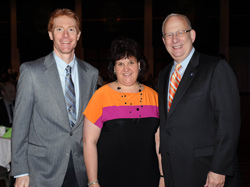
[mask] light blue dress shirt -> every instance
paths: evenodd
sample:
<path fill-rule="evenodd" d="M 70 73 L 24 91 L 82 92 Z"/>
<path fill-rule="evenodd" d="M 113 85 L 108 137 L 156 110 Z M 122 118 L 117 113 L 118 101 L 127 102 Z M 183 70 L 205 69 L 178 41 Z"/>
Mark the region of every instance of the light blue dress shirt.
<path fill-rule="evenodd" d="M 73 60 L 68 64 L 65 62 L 54 53 L 56 52 L 53 52 L 57 67 L 59 74 L 59 78 L 60 76 L 61 83 L 63 90 L 64 96 L 65 94 L 65 82 L 66 72 L 65 68 L 69 65 L 71 66 L 71 77 L 74 84 L 75 93 L 76 101 L 76 116 L 78 116 L 79 102 L 79 84 L 78 67 L 77 62 L 75 58 L 75 54 Z"/>
<path fill-rule="evenodd" d="M 191 58 L 193 55 L 195 51 L 194 46 L 191 51 L 187 57 L 181 62 L 180 61 L 181 67 L 179 70 L 179 74 L 180 72 L 181 78 L 183 76 L 187 67 L 189 63 Z M 177 64 L 176 60 L 175 62 L 174 60 L 174 65 L 172 67 L 169 78 L 168 93 L 168 99 L 169 97 L 169 91 L 170 81 L 171 77 L 175 70 L 175 68 Z"/>

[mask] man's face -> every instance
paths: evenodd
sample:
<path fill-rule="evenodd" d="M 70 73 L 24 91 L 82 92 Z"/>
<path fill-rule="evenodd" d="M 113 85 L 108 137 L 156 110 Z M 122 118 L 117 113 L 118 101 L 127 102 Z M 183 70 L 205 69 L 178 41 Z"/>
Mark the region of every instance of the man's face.
<path fill-rule="evenodd" d="M 4 86 L 4 90 L 2 91 L 2 95 L 4 100 L 10 103 L 14 101 L 16 96 L 16 91 L 15 87 L 12 83 L 8 83 Z"/>
<path fill-rule="evenodd" d="M 189 54 L 191 51 L 193 47 L 193 43 L 195 40 L 196 34 L 194 30 L 189 31 L 191 32 L 187 32 L 181 35 L 175 36 L 177 35 L 173 34 L 173 36 L 169 38 L 164 37 L 162 38 L 165 46 L 167 50 L 174 60 L 178 63 L 182 62 Z M 186 22 L 182 17 L 178 16 L 173 16 L 168 19 L 164 26 L 164 34 L 170 33 L 175 33 L 178 31 L 185 31 L 190 30 L 187 23 Z"/>
<path fill-rule="evenodd" d="M 80 37 L 81 32 L 77 33 L 76 25 L 76 21 L 74 19 L 67 16 L 60 16 L 54 19 L 54 26 L 52 32 L 49 31 L 49 36 L 52 41 L 53 39 L 54 46 L 54 50 L 58 57 L 59 56 L 61 59 L 63 55 L 67 55 L 68 54 L 72 55 L 74 54 L 74 50 Z"/>

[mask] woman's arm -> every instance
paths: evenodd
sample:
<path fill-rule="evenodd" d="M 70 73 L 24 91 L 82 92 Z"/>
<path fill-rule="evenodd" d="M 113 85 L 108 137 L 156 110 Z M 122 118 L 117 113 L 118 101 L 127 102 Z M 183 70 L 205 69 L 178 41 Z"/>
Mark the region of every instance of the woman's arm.
<path fill-rule="evenodd" d="M 97 147 L 96 145 L 98 141 L 101 131 L 102 130 L 91 122 L 85 117 L 84 121 L 83 136 L 83 151 L 85 164 L 88 178 L 88 180 L 91 185 L 88 186 L 94 187 L 98 187 L 100 186 L 98 182 L 94 182 L 98 180 L 97 176 L 98 166 L 97 151 Z"/>
<path fill-rule="evenodd" d="M 156 151 L 158 158 L 159 165 L 160 175 L 161 175 L 159 183 L 159 187 L 165 187 L 164 181 L 164 177 L 162 177 L 163 175 L 161 160 L 161 155 L 159 151 L 160 143 L 160 138 L 159 134 L 160 128 L 158 128 L 156 133 L 155 136 L 156 147 Z"/>

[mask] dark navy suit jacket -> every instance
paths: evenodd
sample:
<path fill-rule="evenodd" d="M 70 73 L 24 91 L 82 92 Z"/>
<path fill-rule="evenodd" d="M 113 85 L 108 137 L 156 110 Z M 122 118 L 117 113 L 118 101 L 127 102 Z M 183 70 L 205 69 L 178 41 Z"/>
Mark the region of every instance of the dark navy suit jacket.
<path fill-rule="evenodd" d="M 198 187 L 204 186 L 209 170 L 220 174 L 227 175 L 225 187 L 235 187 L 240 186 L 239 181 L 239 170 L 236 153 L 240 131 L 240 101 L 236 78 L 231 68 L 227 62 L 216 57 L 205 55 L 195 51 L 186 69 L 173 100 L 171 108 L 167 113 L 167 101 L 168 103 L 167 92 L 169 83 L 169 79 L 172 63 L 160 72 L 158 89 L 159 95 L 160 125 L 160 149 L 162 156 L 162 162 L 166 185 L 168 187 L 169 176 L 172 176 L 175 186 Z"/>

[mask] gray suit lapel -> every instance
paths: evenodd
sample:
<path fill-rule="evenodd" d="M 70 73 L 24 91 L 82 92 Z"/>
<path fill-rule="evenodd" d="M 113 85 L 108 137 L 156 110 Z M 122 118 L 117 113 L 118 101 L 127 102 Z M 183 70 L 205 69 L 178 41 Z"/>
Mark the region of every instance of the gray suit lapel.
<path fill-rule="evenodd" d="M 89 83 L 90 85 L 91 83 L 87 81 L 88 74 L 87 69 L 88 69 L 81 60 L 80 60 L 76 58 L 78 67 L 79 86 L 79 104 L 77 120 L 76 125 L 77 123 L 76 127 L 83 119 L 83 113 L 85 108 L 86 102 L 85 103 L 86 97 L 88 95 L 89 91 L 87 88 Z"/>
<path fill-rule="evenodd" d="M 53 96 L 56 104 L 57 104 L 60 111 L 65 119 L 65 121 L 69 121 L 68 118 L 67 110 L 66 109 L 65 98 L 63 92 L 59 75 L 55 60 L 54 59 L 53 53 L 50 53 L 45 59 L 45 60 L 44 64 L 47 69 L 45 72 L 45 75 L 49 84 L 50 89 L 52 93 L 52 98 Z M 68 124 L 69 129 L 70 128 L 70 124 Z"/>
<path fill-rule="evenodd" d="M 168 116 L 170 116 L 173 111 L 174 111 L 175 107 L 176 107 L 183 96 L 194 78 L 195 77 L 198 70 L 196 68 L 199 62 L 199 53 L 197 52 L 195 52 L 189 63 L 185 72 L 183 76 L 179 86 L 174 97 Z"/>

